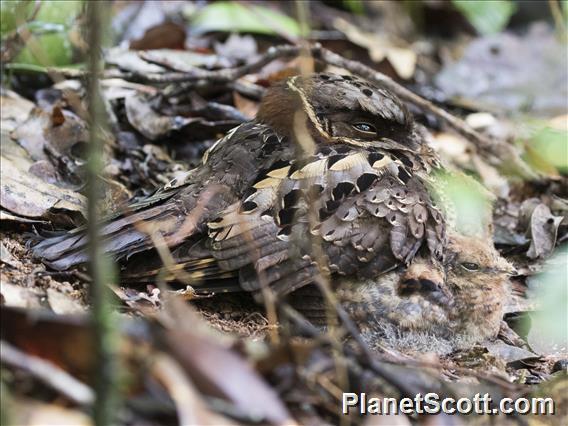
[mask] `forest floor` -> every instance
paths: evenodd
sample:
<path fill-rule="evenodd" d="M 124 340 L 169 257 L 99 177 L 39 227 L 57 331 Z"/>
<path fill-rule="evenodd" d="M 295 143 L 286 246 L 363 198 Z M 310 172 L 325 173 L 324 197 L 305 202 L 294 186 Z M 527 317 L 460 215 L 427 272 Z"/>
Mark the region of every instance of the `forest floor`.
<path fill-rule="evenodd" d="M 357 415 L 341 416 L 341 393 L 349 390 L 396 398 L 429 391 L 452 397 L 489 393 L 493 399 L 550 396 L 556 401 L 556 416 L 459 417 L 452 423 L 561 424 L 568 417 L 568 338 L 566 304 L 568 297 L 568 127 L 566 47 L 551 23 L 527 22 L 492 35 L 477 34 L 463 17 L 449 38 L 420 31 L 398 6 L 372 5 L 368 16 L 315 2 L 312 11 L 311 59 L 301 55 L 300 40 L 289 27 L 290 9 L 273 6 L 271 18 L 279 22 L 277 34 L 246 28 L 209 28 L 211 18 L 202 10 L 199 20 L 185 9 L 150 3 L 113 9 L 113 23 L 131 21 L 113 47 L 105 50 L 106 67 L 99 81 L 110 131 L 103 154 L 105 190 L 99 201 L 101 213 L 119 210 L 129 199 L 140 199 L 199 164 L 204 152 L 230 129 L 254 117 L 265 89 L 283 78 L 300 73 L 307 66 L 319 71 L 351 73 L 381 82 L 400 96 L 429 135 L 429 142 L 451 172 L 463 177 L 443 181 L 456 204 L 458 223 L 466 227 L 477 221 L 491 227 L 494 246 L 516 267 L 504 319 L 509 329 L 495 340 L 443 355 L 383 348 L 375 353 L 346 341 L 350 331 L 341 326 L 315 330 L 291 317 L 276 322 L 249 294 L 197 295 L 188 285 L 109 284 L 107 289 L 119 338 L 121 403 L 117 416 L 119 424 L 224 424 L 263 423 L 336 424 L 389 424 Z M 31 44 L 4 37 L 2 51 L 8 58 L 2 69 L 0 257 L 2 322 L 2 424 L 91 424 L 97 363 L 90 317 L 91 305 L 90 278 L 84 269 L 56 273 L 31 256 L 29 246 L 35 235 L 71 229 L 86 223 L 86 148 L 89 131 L 86 118 L 86 72 L 69 66 L 31 65 L 15 54 Z M 397 424 L 433 424 L 428 416 L 397 417 Z M 434 9 L 425 11 L 450 24 L 459 13 Z M 237 16 L 252 9 L 229 3 Z M 220 1 L 211 13 L 224 13 Z M 253 13 L 266 13 L 263 5 Z"/>

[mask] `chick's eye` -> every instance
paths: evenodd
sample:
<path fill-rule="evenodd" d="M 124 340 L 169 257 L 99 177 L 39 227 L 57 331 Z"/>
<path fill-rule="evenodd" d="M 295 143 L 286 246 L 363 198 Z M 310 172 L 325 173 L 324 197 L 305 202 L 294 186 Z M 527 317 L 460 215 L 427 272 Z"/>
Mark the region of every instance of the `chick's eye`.
<path fill-rule="evenodd" d="M 358 122 L 360 123 L 356 123 L 352 124 L 353 127 L 359 131 L 366 133 L 376 133 L 376 128 L 371 124 L 363 122 Z"/>
<path fill-rule="evenodd" d="M 469 271 L 475 271 L 479 270 L 479 265 L 475 263 L 463 262 L 465 263 L 461 263 L 461 266 L 465 269 Z"/>

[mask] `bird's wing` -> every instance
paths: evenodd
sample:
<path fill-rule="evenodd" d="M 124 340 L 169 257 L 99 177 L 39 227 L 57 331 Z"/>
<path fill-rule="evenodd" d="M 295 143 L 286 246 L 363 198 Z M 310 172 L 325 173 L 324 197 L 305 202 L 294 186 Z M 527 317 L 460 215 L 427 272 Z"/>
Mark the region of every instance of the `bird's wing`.
<path fill-rule="evenodd" d="M 282 154 L 283 147 L 282 140 L 265 126 L 250 122 L 240 126 L 216 143 L 206 157 L 202 165 L 188 174 L 184 181 L 170 183 L 151 196 L 128 205 L 103 221 L 99 233 L 105 252 L 111 254 L 116 259 L 127 258 L 137 253 L 152 249 L 156 242 L 156 236 L 169 247 L 174 247 L 204 231 L 205 225 L 212 217 L 242 196 L 242 192 L 256 179 L 256 171 L 269 166 Z M 81 227 L 59 236 L 48 237 L 33 245 L 32 254 L 54 269 L 63 270 L 88 262 L 88 240 L 85 227 Z"/>
<path fill-rule="evenodd" d="M 315 260 L 320 260 L 332 273 L 347 274 L 376 275 L 397 263 L 409 261 L 422 246 L 426 246 L 434 256 L 442 256 L 445 239 L 445 229 L 442 215 L 432 203 L 425 185 L 399 158 L 386 152 L 354 150 L 346 151 L 344 146 L 341 152 L 332 150 L 329 155 L 318 154 L 306 160 L 294 161 L 284 164 L 280 163 L 268 170 L 253 184 L 249 195 L 228 207 L 219 217 L 208 224 L 212 254 L 217 259 L 221 270 L 230 271 L 240 270 L 241 285 L 245 290 L 254 291 L 267 283 L 278 293 L 285 294 L 312 281 L 319 270 Z"/>

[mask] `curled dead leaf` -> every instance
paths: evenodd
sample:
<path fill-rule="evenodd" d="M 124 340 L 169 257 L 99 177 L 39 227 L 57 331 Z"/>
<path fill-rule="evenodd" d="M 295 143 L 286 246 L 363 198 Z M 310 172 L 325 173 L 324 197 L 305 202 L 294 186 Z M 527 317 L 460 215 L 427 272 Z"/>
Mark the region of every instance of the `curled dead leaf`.
<path fill-rule="evenodd" d="M 27 152 L 20 147 L 8 136 L 3 134 L 1 148 L 1 170 L 0 174 L 1 180 L 0 205 L 5 209 L 15 214 L 29 218 L 46 219 L 60 219 L 64 222 L 73 221 L 80 221 L 87 204 L 85 197 L 74 191 L 51 184 L 30 173 L 30 169 L 33 163 Z"/>
<path fill-rule="evenodd" d="M 152 140 L 156 140 L 167 135 L 172 131 L 179 130 L 185 125 L 193 120 L 179 116 L 170 116 L 162 115 L 153 110 L 149 102 L 141 95 L 126 97 L 125 104 L 126 112 L 128 119 L 132 126 L 148 139 Z"/>
<path fill-rule="evenodd" d="M 531 243 L 526 255 L 533 260 L 540 257 L 545 257 L 552 253 L 556 243 L 558 228 L 564 217 L 555 216 L 552 214 L 549 207 L 541 203 L 535 207 L 531 215 L 529 232 L 531 237 Z"/>

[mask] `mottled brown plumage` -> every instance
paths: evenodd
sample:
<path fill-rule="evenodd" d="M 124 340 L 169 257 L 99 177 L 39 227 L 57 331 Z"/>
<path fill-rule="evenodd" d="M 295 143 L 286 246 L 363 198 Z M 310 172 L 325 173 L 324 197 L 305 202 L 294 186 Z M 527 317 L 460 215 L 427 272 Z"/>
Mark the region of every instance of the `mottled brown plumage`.
<path fill-rule="evenodd" d="M 419 251 L 425 259 L 442 259 L 445 247 L 445 227 L 443 215 L 432 203 L 427 187 L 429 174 L 439 166 L 436 156 L 425 144 L 409 112 L 395 95 L 355 77 L 330 74 L 315 74 L 308 77 L 294 77 L 271 87 L 262 103 L 257 118 L 234 129 L 207 152 L 202 165 L 190 172 L 185 180 L 172 182 L 147 199 L 132 205 L 108 220 L 100 232 L 105 250 L 124 262 L 124 278 L 139 282 L 153 280 L 161 264 L 153 249 L 155 240 L 148 234 L 157 233 L 170 249 L 180 269 L 190 276 L 195 289 L 228 290 L 237 287 L 219 279 L 238 276 L 241 289 L 257 292 L 264 283 L 280 294 L 286 294 L 311 282 L 317 273 L 313 245 L 321 248 L 321 263 L 334 275 L 373 277 L 400 264 L 410 262 Z M 81 229 L 62 236 L 47 239 L 34 247 L 34 253 L 54 269 L 63 270 L 86 262 L 86 237 Z M 312 140 L 316 149 L 306 148 L 304 139 Z M 167 279 L 180 278 L 171 272 Z"/>
<path fill-rule="evenodd" d="M 487 240 L 475 237 L 450 235 L 446 261 L 442 264 L 433 262 L 431 258 L 417 257 L 410 268 L 402 272 L 394 271 L 376 279 L 363 282 L 343 281 L 338 294 L 340 300 L 361 326 L 363 335 L 372 346 L 379 344 L 418 351 L 448 352 L 452 350 L 471 346 L 472 344 L 496 337 L 499 330 L 509 289 L 508 276 L 514 269 L 494 248 Z"/>

